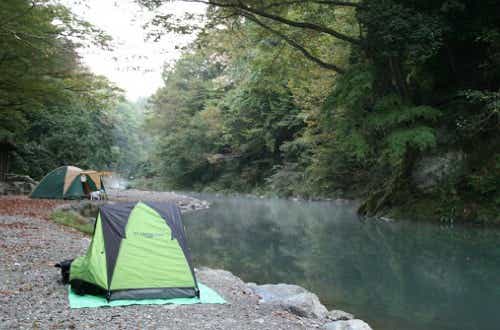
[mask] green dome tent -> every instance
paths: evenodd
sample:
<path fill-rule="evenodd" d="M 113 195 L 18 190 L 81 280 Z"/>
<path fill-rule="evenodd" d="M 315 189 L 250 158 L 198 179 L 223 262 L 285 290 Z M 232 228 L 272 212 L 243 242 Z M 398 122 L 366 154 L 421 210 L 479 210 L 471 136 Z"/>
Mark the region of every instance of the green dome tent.
<path fill-rule="evenodd" d="M 82 169 L 72 166 L 62 166 L 48 173 L 40 182 L 30 195 L 31 198 L 64 199 L 74 199 L 85 198 L 90 192 L 95 191 L 101 188 L 100 178 L 94 175 L 95 171 L 83 171 Z"/>
<path fill-rule="evenodd" d="M 179 208 L 173 203 L 143 202 L 105 204 L 99 210 L 91 243 L 85 255 L 74 260 L 70 267 L 69 280 L 73 290 L 78 294 L 104 295 L 108 300 L 127 299 L 164 299 L 200 296 L 188 249 Z"/>

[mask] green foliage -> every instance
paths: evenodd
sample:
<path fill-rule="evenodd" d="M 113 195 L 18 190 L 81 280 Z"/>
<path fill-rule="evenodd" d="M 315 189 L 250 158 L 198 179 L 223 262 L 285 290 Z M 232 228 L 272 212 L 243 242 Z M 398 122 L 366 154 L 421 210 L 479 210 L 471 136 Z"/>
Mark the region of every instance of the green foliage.
<path fill-rule="evenodd" d="M 81 216 L 75 212 L 60 211 L 56 211 L 51 214 L 51 219 L 56 223 L 73 228 L 84 233 L 88 235 L 92 235 L 94 229 L 93 225 L 89 223 L 89 221 Z"/>
<path fill-rule="evenodd" d="M 371 129 L 379 131 L 389 130 L 402 125 L 411 125 L 417 122 L 425 121 L 430 122 L 435 122 L 442 113 L 438 110 L 429 106 L 405 106 L 400 98 L 394 95 L 390 95 L 385 97 L 384 97 L 375 104 L 373 114 L 375 115 L 369 117 L 367 121 L 367 126 Z"/>
<path fill-rule="evenodd" d="M 137 135 L 139 119 L 134 121 L 133 113 L 122 102 L 121 107 L 115 108 L 121 97 L 120 90 L 103 77 L 92 74 L 81 63 L 76 49 L 90 44 L 108 47 L 109 37 L 90 24 L 74 16 L 66 7 L 47 1 L 8 0 L 0 2 L 0 140 L 14 141 L 17 146 L 11 170 L 39 179 L 50 170 L 61 165 L 75 165 L 84 168 L 130 170 L 139 160 L 144 162 L 144 154 L 134 157 L 137 153 L 129 152 L 129 146 L 138 150 L 139 139 Z"/>
<path fill-rule="evenodd" d="M 321 131 L 319 132 L 317 145 L 313 149 L 313 154 L 309 168 L 309 179 L 314 181 L 314 193 L 322 195 L 337 192 L 350 195 L 358 189 L 357 185 L 364 180 L 365 169 L 374 165 L 376 153 L 374 143 L 370 143 L 371 131 L 366 129 L 364 122 L 369 115 L 372 101 L 374 78 L 373 68 L 368 65 L 356 65 L 347 73 L 338 79 L 333 89 L 322 105 L 322 111 L 319 117 Z"/>
<path fill-rule="evenodd" d="M 425 200 L 434 200 L 431 213 L 437 218 L 468 219 L 495 208 L 491 202 L 497 198 L 497 169 L 492 158 L 498 145 L 500 62 L 498 6 L 489 2 L 480 6 L 472 0 L 447 1 L 405 0 L 361 1 L 347 8 L 334 4 L 303 2 L 248 1 L 244 3 L 228 0 L 209 8 L 207 22 L 192 47 L 176 65 L 165 73 L 166 86 L 154 96 L 151 126 L 159 142 L 155 162 L 158 171 L 165 179 L 178 187 L 223 190 L 268 190 L 286 196 L 338 195 L 367 198 L 362 209 L 369 213 L 382 211 L 412 201 L 416 205 Z M 457 149 L 465 153 L 465 163 L 460 173 L 445 173 L 439 187 L 426 192 L 418 190 L 412 176 L 415 163 L 424 156 Z M 343 69 L 342 75 L 320 69 L 311 62 L 311 56 L 317 59 L 329 59 Z M 156 7 L 162 2 L 142 0 L 147 6 Z M 306 52 L 289 47 L 291 39 Z M 156 26 L 172 19 L 157 17 Z M 294 25 L 293 22 L 311 22 L 308 26 Z M 348 39 L 361 35 L 360 43 Z M 332 29 L 340 34 L 330 34 Z"/>
<path fill-rule="evenodd" d="M 103 118 L 103 114 L 90 112 L 86 110 L 69 108 L 64 111 L 57 109 L 50 111 L 42 111 L 30 114 L 28 118 L 33 123 L 23 135 L 28 138 L 30 142 L 23 144 L 18 148 L 16 160 L 14 167 L 18 172 L 27 173 L 36 178 L 41 178 L 50 170 L 64 164 L 75 164 L 84 168 L 104 168 L 112 165 L 111 148 L 113 138 L 111 131 L 111 125 Z"/>
<path fill-rule="evenodd" d="M 165 88 L 159 90 L 151 100 L 151 111 L 148 127 L 155 133 L 158 142 L 155 154 L 155 169 L 172 187 L 193 188 L 205 184 L 210 184 L 221 189 L 248 190 L 265 183 L 265 179 L 272 171 L 273 166 L 280 163 L 282 157 L 280 147 L 287 141 L 291 140 L 304 123 L 298 116 L 298 110 L 293 101 L 293 96 L 285 82 L 275 78 L 273 70 L 268 66 L 268 57 L 255 57 L 247 61 L 237 61 L 229 64 L 209 47 L 185 55 L 172 70 L 165 71 Z M 206 58 L 216 59 L 209 62 Z"/>
<path fill-rule="evenodd" d="M 145 127 L 145 115 L 146 100 L 142 99 L 134 103 L 121 101 L 113 110 L 110 114 L 109 118 L 113 125 L 110 131 L 112 135 L 111 150 L 112 157 L 107 161 L 111 164 L 107 166 L 111 168 L 127 177 L 147 176 L 151 176 L 151 169 L 149 163 L 149 153 L 151 153 L 153 148 L 151 138 Z"/>
<path fill-rule="evenodd" d="M 258 0 L 249 1 L 221 0 L 208 7 L 204 25 L 189 24 L 170 15 L 156 16 L 149 26 L 155 39 L 168 30 L 184 33 L 199 31 L 198 36 L 174 65 L 164 69 L 164 84 L 146 104 L 128 104 L 119 98 L 119 91 L 103 78 L 92 74 L 79 64 L 76 48 L 87 41 L 106 45 L 107 38 L 92 26 L 72 16 L 64 7 L 41 1 L 31 8 L 30 2 L 7 0 L 0 7 L 0 138 L 19 141 L 15 168 L 39 177 L 50 168 L 67 163 L 88 167 L 117 169 L 132 176 L 161 177 L 161 183 L 176 188 L 206 190 L 271 191 L 284 195 L 316 196 L 339 195 L 364 198 L 363 210 L 369 213 L 383 212 L 407 201 L 433 201 L 431 213 L 439 218 L 468 220 L 498 213 L 498 168 L 500 61 L 500 8 L 494 1 L 454 0 L 398 0 L 337 2 Z M 464 155 L 460 173 L 444 173 L 438 185 L 424 191 L 414 179 L 415 164 L 427 156 L 451 151 Z M 158 8 L 164 0 L 139 0 L 149 8 Z"/>
<path fill-rule="evenodd" d="M 298 196 L 304 198 L 313 197 L 314 190 L 311 184 L 303 167 L 298 163 L 284 163 L 284 165 L 278 165 L 273 168 L 273 174 L 266 178 L 266 182 L 267 184 L 266 189 L 279 196 L 288 197 Z"/>
<path fill-rule="evenodd" d="M 375 104 L 372 112 L 367 115 L 366 124 L 366 129 L 371 135 L 379 138 L 383 143 L 382 148 L 379 152 L 379 154 L 386 156 L 392 164 L 399 164 L 409 152 L 414 151 L 420 152 L 429 151 L 437 145 L 435 129 L 431 125 L 437 121 L 441 115 L 440 110 L 427 106 L 408 106 L 404 104 L 401 98 L 395 95 L 389 95 L 382 98 Z"/>
<path fill-rule="evenodd" d="M 430 11 L 422 10 L 425 5 L 423 1 L 401 1 L 386 0 L 382 1 L 363 1 L 364 9 L 358 12 L 358 17 L 364 28 L 368 33 L 366 40 L 368 47 L 372 47 L 378 50 L 377 56 L 384 58 L 404 57 L 406 60 L 416 64 L 423 63 L 437 53 L 443 45 L 443 35 L 446 28 L 446 24 L 437 13 Z"/>
<path fill-rule="evenodd" d="M 500 182 L 500 154 L 497 152 L 491 159 L 490 163 L 485 164 L 478 170 L 470 174 L 468 178 L 468 182 L 472 189 L 474 193 L 478 195 L 478 197 L 487 199 L 488 197 L 493 196 L 491 202 L 495 203 L 498 206 L 500 206 L 500 187 L 498 183 Z"/>
<path fill-rule="evenodd" d="M 156 144 L 154 154 L 154 171 L 162 177 L 173 187 L 191 187 L 194 182 L 205 182 L 206 178 L 211 177 L 211 171 L 207 171 L 209 163 L 207 157 L 214 152 L 220 143 L 221 129 L 219 115 L 219 109 L 213 107 L 213 103 L 222 91 L 218 89 L 215 79 L 220 73 L 221 64 L 217 62 L 212 63 L 203 58 L 202 54 L 188 54 L 178 62 L 174 69 L 165 71 L 165 87 L 157 91 L 155 95 L 150 99 L 150 108 L 147 120 L 147 129 L 155 133 Z"/>
<path fill-rule="evenodd" d="M 430 150 L 436 146 L 436 137 L 434 132 L 431 128 L 423 126 L 413 128 L 395 131 L 387 137 L 388 150 L 387 151 L 388 157 L 394 162 L 400 162 L 408 152 L 409 149 L 413 149 L 421 152 Z"/>

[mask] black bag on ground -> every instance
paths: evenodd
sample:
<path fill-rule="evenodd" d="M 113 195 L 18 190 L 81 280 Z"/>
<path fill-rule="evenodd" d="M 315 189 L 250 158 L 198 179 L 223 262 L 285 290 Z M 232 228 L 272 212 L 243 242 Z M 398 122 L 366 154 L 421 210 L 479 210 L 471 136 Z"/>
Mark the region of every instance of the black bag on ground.
<path fill-rule="evenodd" d="M 74 259 L 68 259 L 70 260 L 65 260 L 54 265 L 56 268 L 60 268 L 61 269 L 62 283 L 65 284 L 69 284 L 69 280 L 71 263 L 72 263 Z"/>

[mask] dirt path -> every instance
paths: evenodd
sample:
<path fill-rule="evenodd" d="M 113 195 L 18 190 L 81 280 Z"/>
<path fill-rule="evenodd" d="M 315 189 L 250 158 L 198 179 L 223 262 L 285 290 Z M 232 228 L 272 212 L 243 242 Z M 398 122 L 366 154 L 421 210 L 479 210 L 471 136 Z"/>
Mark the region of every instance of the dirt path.
<path fill-rule="evenodd" d="M 39 201 L 11 198 L 0 198 L 0 329 L 196 329 L 312 329 L 321 327 L 322 322 L 311 319 L 302 318 L 274 307 L 257 304 L 257 297 L 250 292 L 245 284 L 228 272 L 208 270 L 198 271 L 198 279 L 218 291 L 230 303 L 223 305 L 145 306 L 132 306 L 112 308 L 84 309 L 73 310 L 69 308 L 67 297 L 67 288 L 59 283 L 60 276 L 53 263 L 83 254 L 89 243 L 89 239 L 79 232 L 53 223 L 45 219 L 57 202 Z"/>

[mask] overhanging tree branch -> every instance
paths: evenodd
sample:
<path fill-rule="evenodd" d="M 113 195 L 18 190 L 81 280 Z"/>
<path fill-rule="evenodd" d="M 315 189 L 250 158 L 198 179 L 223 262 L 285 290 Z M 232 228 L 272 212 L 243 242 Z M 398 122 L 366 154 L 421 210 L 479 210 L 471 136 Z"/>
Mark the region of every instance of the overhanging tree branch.
<path fill-rule="evenodd" d="M 242 13 L 241 15 L 249 20 L 253 22 L 272 33 L 278 36 L 286 42 L 291 46 L 298 50 L 308 59 L 312 61 L 325 69 L 332 70 L 340 74 L 345 73 L 345 70 L 334 64 L 325 62 L 311 53 L 301 45 L 291 38 L 280 31 L 276 30 L 264 23 L 258 19 L 253 15 L 246 13 Z"/>
<path fill-rule="evenodd" d="M 307 29 L 330 35 L 338 39 L 360 46 L 361 44 L 361 40 L 344 34 L 326 26 L 308 22 L 301 22 L 290 20 L 281 16 L 269 13 L 263 10 L 247 6 L 241 2 L 235 3 L 222 3 L 210 0 L 180 0 L 178 1 L 201 3 L 223 8 L 233 8 L 239 11 L 243 14 L 245 13 L 249 13 L 275 21 L 290 26 Z M 333 4 L 337 1 L 327 1 L 331 4 Z"/>
<path fill-rule="evenodd" d="M 290 26 L 309 29 L 316 31 L 334 36 L 336 38 L 358 45 L 360 44 L 360 40 L 351 37 L 344 34 L 338 32 L 328 27 L 307 22 L 298 22 L 286 19 L 286 18 L 265 12 L 257 9 L 251 8 L 247 6 L 242 6 L 244 10 L 255 14 L 259 16 L 267 18 Z"/>
<path fill-rule="evenodd" d="M 322 4 L 338 6 L 352 7 L 359 8 L 362 6 L 358 3 L 357 3 L 346 1 L 339 1 L 317 0 L 296 0 L 294 1 L 285 1 L 278 3 L 274 3 L 264 7 L 266 9 L 274 7 L 277 7 L 291 5 L 309 3 Z"/>

